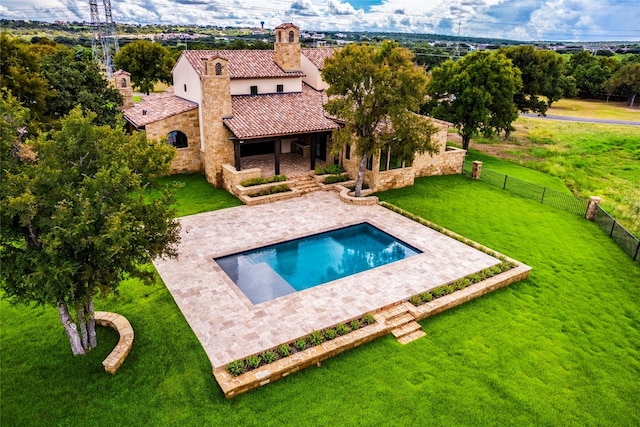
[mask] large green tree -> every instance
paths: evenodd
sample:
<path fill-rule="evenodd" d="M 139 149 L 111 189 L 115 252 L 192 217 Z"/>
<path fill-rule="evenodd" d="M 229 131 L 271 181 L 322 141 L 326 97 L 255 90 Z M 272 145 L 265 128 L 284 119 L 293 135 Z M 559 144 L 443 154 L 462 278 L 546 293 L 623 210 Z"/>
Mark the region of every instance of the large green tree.
<path fill-rule="evenodd" d="M 39 58 L 33 50 L 31 45 L 2 31 L 0 35 L 0 88 L 8 90 L 15 96 L 20 103 L 31 110 L 32 115 L 39 116 L 45 112 L 47 102 L 51 99 L 51 93 L 48 88 L 48 83 L 41 72 Z"/>
<path fill-rule="evenodd" d="M 147 94 L 152 90 L 156 82 L 160 81 L 169 84 L 172 78 L 171 71 L 174 62 L 168 49 L 160 44 L 145 40 L 140 40 L 124 45 L 114 59 L 114 64 L 116 68 L 128 71 L 131 75 L 131 79 L 134 85 Z"/>
<path fill-rule="evenodd" d="M 403 161 L 412 161 L 416 153 L 435 152 L 437 148 L 430 138 L 435 129 L 428 118 L 415 113 L 424 101 L 426 94 L 426 75 L 421 67 L 414 65 L 412 53 L 393 42 L 385 41 L 380 46 L 351 44 L 338 51 L 330 58 L 326 60 L 322 73 L 323 80 L 329 84 L 327 91 L 329 99 L 324 108 L 332 115 L 343 122 L 344 126 L 333 132 L 334 151 L 339 151 L 346 143 L 355 147 L 354 154 L 360 158 L 355 194 L 358 198 L 361 193 L 367 159 L 377 154 L 383 148 L 388 148 L 398 155 Z"/>
<path fill-rule="evenodd" d="M 563 57 L 552 51 L 535 49 L 534 46 L 525 45 L 501 48 L 500 52 L 504 53 L 521 72 L 522 88 L 513 98 L 519 111 L 524 112 L 531 112 L 544 115 L 552 103 L 561 99 L 566 85 L 565 66 Z"/>
<path fill-rule="evenodd" d="M 73 50 L 58 44 L 56 49 L 43 56 L 41 60 L 41 72 L 49 84 L 49 89 L 53 95 L 46 106 L 45 113 L 47 117 L 58 119 L 68 114 L 76 105 L 80 105 L 83 111 L 94 111 L 97 115 L 95 124 L 108 124 L 114 127 L 119 112 L 118 106 L 122 105 L 122 96 L 116 88 L 109 84 L 90 57 L 86 56 L 82 50 Z"/>
<path fill-rule="evenodd" d="M 2 225 L 0 233 L 0 285 L 6 297 L 17 303 L 56 306 L 74 355 L 84 354 L 96 346 L 94 311 L 94 297 L 104 297 L 116 293 L 121 279 L 136 276 L 151 279 L 141 268 L 156 256 L 176 256 L 174 245 L 179 237 L 179 224 L 173 219 L 172 196 L 168 193 L 159 199 L 151 200 L 144 197 L 144 189 L 155 178 L 168 172 L 174 150 L 165 143 L 148 141 L 143 133 L 127 134 L 120 130 L 92 124 L 95 113 L 83 114 L 78 106 L 60 121 L 60 129 L 27 140 L 24 134 L 24 124 L 28 114 L 13 97 L 3 92 L 0 108 L 1 149 L 0 218 Z"/>
<path fill-rule="evenodd" d="M 505 55 L 482 51 L 469 54 L 457 61 L 448 61 L 433 69 L 428 87 L 431 100 L 426 109 L 435 117 L 452 122 L 462 135 L 463 148 L 468 149 L 472 138 L 480 133 L 487 134 L 504 131 L 509 133 L 513 128 L 512 123 L 518 118 L 518 108 L 514 100 L 515 95 L 522 89 L 521 73 Z"/>
<path fill-rule="evenodd" d="M 627 96 L 629 103 L 629 107 L 633 107 L 635 102 L 636 97 L 640 91 L 640 55 L 635 55 L 625 60 L 620 67 L 603 85 L 604 88 L 608 94 L 613 94 L 618 93 L 624 96 Z"/>
<path fill-rule="evenodd" d="M 615 57 L 611 57 L 593 56 L 589 51 L 581 51 L 572 55 L 569 62 L 570 64 L 571 75 L 575 80 L 577 91 L 579 96 L 585 98 L 592 98 L 603 95 L 605 91 L 604 84 L 614 73 L 618 67 L 619 63 Z"/>

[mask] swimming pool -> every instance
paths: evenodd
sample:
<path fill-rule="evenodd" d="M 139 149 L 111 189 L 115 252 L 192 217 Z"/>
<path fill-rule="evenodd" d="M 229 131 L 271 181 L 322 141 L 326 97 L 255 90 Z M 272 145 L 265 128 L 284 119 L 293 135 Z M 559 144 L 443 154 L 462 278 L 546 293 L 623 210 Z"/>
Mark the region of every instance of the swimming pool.
<path fill-rule="evenodd" d="M 255 249 L 214 259 L 218 264 L 252 302 L 256 304 L 367 270 L 391 263 L 421 253 L 420 251 L 366 222 L 273 245 Z"/>

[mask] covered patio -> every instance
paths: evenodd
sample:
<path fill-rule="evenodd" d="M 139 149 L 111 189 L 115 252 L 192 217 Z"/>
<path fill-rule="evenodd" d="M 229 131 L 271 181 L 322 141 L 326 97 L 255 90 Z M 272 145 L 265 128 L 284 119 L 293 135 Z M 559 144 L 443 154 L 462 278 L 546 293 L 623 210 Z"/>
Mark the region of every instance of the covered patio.
<path fill-rule="evenodd" d="M 280 155 L 280 162 L 279 173 L 291 178 L 310 174 L 310 162 L 301 155 L 297 153 L 285 153 Z M 261 169 L 261 175 L 263 178 L 275 175 L 275 164 L 274 154 L 262 154 L 243 157 L 241 160 L 241 168 L 246 169 L 257 168 Z M 315 165 L 322 167 L 326 165 L 325 161 L 316 158 Z"/>

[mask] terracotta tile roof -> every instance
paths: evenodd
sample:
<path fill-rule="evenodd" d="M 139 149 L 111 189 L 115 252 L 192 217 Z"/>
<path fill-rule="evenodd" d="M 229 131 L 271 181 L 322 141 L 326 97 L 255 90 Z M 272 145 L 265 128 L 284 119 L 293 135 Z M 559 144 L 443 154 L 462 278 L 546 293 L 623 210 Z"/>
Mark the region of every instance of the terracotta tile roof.
<path fill-rule="evenodd" d="M 283 29 L 294 28 L 299 29 L 299 27 L 298 27 L 292 23 L 283 23 L 276 27 L 275 29 Z"/>
<path fill-rule="evenodd" d="M 234 79 L 255 78 L 299 77 L 305 76 L 301 71 L 295 71 L 287 72 L 281 69 L 275 62 L 275 55 L 273 50 L 223 50 L 219 51 L 205 50 L 191 50 L 182 52 L 181 56 L 185 57 L 200 77 L 204 72 L 202 61 L 205 58 L 218 56 L 228 60 L 228 67 L 230 78 Z"/>
<path fill-rule="evenodd" d="M 190 110 L 198 108 L 198 104 L 181 98 L 174 95 L 173 87 L 169 87 L 165 92 L 157 94 L 152 94 L 143 98 L 143 99 L 132 107 L 124 111 L 124 117 L 137 128 L 139 128 L 146 125 Z"/>
<path fill-rule="evenodd" d="M 312 64 L 316 66 L 319 70 L 323 70 L 325 60 L 330 57 L 335 53 L 336 49 L 332 48 L 307 48 L 305 49 L 301 49 L 302 54 L 309 59 Z"/>
<path fill-rule="evenodd" d="M 328 117 L 324 110 L 323 105 L 326 100 L 325 92 L 317 91 L 303 83 L 303 90 L 299 93 L 291 93 L 232 96 L 233 117 L 224 119 L 224 123 L 234 134 L 239 139 L 250 139 L 274 136 L 309 133 L 310 132 L 331 131 L 339 126 Z"/>

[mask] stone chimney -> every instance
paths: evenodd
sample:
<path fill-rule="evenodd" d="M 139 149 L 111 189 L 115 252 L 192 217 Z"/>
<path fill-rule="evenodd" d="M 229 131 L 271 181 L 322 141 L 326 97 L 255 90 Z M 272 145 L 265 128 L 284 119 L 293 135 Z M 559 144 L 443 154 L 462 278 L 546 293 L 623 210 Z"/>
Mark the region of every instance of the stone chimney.
<path fill-rule="evenodd" d="M 112 84 L 116 87 L 123 97 L 123 104 L 121 108 L 123 111 L 134 106 L 133 98 L 133 89 L 131 83 L 131 77 L 130 73 L 122 70 L 119 70 L 114 73 L 113 78 Z"/>
<path fill-rule="evenodd" d="M 274 44 L 275 56 L 275 63 L 285 71 L 298 71 L 301 67 L 300 62 L 301 48 L 299 38 L 299 28 L 291 23 L 284 23 L 275 28 L 275 33 L 276 39 Z"/>
<path fill-rule="evenodd" d="M 234 160 L 233 144 L 228 139 L 233 136 L 223 123 L 223 118 L 232 116 L 232 110 L 230 80 L 228 69 L 228 59 L 216 55 L 202 59 L 204 71 L 201 77 L 202 94 L 201 109 L 203 124 L 202 147 L 205 176 L 210 183 L 219 187 L 222 185 L 222 165 L 226 163 L 233 164 Z"/>

